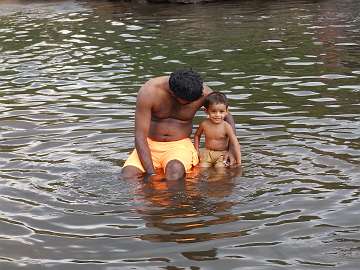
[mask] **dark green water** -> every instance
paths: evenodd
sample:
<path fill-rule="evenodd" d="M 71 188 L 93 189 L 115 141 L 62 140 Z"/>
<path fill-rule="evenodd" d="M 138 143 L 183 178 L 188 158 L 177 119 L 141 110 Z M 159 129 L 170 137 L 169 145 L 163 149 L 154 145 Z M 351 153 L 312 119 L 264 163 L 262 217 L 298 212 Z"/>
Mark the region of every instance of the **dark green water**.
<path fill-rule="evenodd" d="M 360 2 L 356 0 L 285 1 L 230 1 L 200 5 L 147 4 L 116 1 L 0 1 L 0 269 L 107 269 L 257 269 L 358 269 L 360 253 L 360 203 Z M 213 89 L 225 92 L 229 97 L 243 154 L 244 170 L 242 177 L 231 173 L 220 181 L 210 182 L 211 172 L 180 183 L 145 184 L 118 180 L 120 168 L 133 146 L 134 109 L 137 90 L 149 78 L 185 67 L 191 67 L 200 72 Z M 200 112 L 194 121 L 195 125 L 204 117 Z"/>

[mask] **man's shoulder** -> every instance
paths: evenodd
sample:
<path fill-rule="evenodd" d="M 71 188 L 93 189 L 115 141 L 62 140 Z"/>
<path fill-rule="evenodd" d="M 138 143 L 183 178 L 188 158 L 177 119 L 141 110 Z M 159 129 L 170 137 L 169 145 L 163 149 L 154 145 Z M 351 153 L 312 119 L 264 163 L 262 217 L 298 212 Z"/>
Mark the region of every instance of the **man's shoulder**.
<path fill-rule="evenodd" d="M 138 105 L 147 104 L 152 106 L 158 104 L 162 104 L 168 97 L 168 91 L 166 87 L 167 82 L 168 80 L 166 76 L 161 76 L 163 77 L 156 77 L 149 80 L 145 83 L 143 85 L 140 89 L 137 95 L 137 101 Z"/>
<path fill-rule="evenodd" d="M 144 86 L 147 85 L 145 86 L 152 87 L 158 87 L 164 85 L 166 83 L 168 83 L 169 77 L 167 76 L 158 76 L 160 77 L 155 77 L 150 79 L 146 82 L 145 82 Z"/>
<path fill-rule="evenodd" d="M 143 84 L 139 91 L 139 94 L 143 93 L 147 93 L 151 92 L 152 94 L 155 90 L 156 91 L 158 95 L 161 92 L 166 90 L 166 86 L 168 81 L 168 77 L 166 76 L 160 76 L 162 77 L 157 77 L 150 79 Z"/>

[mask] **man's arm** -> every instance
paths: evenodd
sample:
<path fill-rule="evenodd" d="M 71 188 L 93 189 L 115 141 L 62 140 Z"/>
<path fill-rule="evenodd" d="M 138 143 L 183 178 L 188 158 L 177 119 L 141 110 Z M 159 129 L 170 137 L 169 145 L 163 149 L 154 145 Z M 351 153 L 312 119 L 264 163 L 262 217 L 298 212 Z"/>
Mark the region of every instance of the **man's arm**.
<path fill-rule="evenodd" d="M 225 160 L 228 161 L 229 166 L 233 166 L 236 161 L 235 157 L 236 155 L 236 149 L 234 149 L 234 145 L 230 143 L 229 146 L 228 152 L 225 156 Z M 229 124 L 235 136 L 236 136 L 235 122 L 232 115 L 229 113 L 228 113 L 225 118 L 224 120 Z"/>
<path fill-rule="evenodd" d="M 230 125 L 226 125 L 226 132 L 229 139 L 229 147 L 232 151 L 235 157 L 236 164 L 239 165 L 241 164 L 241 148 L 237 138 L 234 132 L 234 131 Z"/>
<path fill-rule="evenodd" d="M 235 134 L 236 129 L 235 128 L 235 122 L 233 117 L 230 112 L 228 112 L 224 119 L 227 123 L 229 123 L 232 128 Z"/>
<path fill-rule="evenodd" d="M 135 147 L 137 151 L 140 160 L 145 170 L 146 174 L 150 175 L 156 173 L 152 162 L 151 154 L 147 140 L 151 122 L 151 112 L 153 99 L 149 95 L 148 91 L 144 91 L 146 88 L 142 88 L 139 92 L 137 99 L 136 105 L 135 120 Z"/>
<path fill-rule="evenodd" d="M 204 83 L 203 84 L 203 96 L 206 96 L 212 92 L 214 91 L 209 87 L 209 86 Z"/>

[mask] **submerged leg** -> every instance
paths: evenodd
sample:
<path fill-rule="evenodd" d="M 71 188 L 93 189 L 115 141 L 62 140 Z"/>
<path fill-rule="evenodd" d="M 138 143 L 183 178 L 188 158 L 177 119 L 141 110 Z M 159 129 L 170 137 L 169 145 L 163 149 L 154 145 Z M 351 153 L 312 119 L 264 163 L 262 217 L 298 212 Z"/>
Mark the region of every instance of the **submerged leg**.
<path fill-rule="evenodd" d="M 165 176 L 167 180 L 179 180 L 184 178 L 185 176 L 185 168 L 183 164 L 180 161 L 176 160 L 172 160 L 168 162 L 165 169 Z"/>
<path fill-rule="evenodd" d="M 141 170 L 134 166 L 129 165 L 129 166 L 124 167 L 121 172 L 121 177 L 126 180 L 138 179 L 142 178 L 144 174 Z"/>

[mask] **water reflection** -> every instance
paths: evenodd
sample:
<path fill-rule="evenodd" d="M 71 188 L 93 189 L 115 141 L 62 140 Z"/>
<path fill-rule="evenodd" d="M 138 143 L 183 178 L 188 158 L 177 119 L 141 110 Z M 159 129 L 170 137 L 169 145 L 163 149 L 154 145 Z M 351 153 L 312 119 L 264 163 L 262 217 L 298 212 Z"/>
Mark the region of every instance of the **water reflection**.
<path fill-rule="evenodd" d="M 236 184 L 236 175 L 239 175 L 239 170 L 235 169 L 229 171 L 226 175 L 220 175 L 215 171 L 207 171 L 182 181 L 166 181 L 162 180 L 149 182 L 143 182 L 137 191 L 138 199 L 142 206 L 138 207 L 137 211 L 144 221 L 146 227 L 151 233 L 144 234 L 140 236 L 141 240 L 157 243 L 167 243 L 171 242 L 183 245 L 190 244 L 203 243 L 200 247 L 193 251 L 185 251 L 181 253 L 185 258 L 194 261 L 204 261 L 217 259 L 217 249 L 208 244 L 209 241 L 216 241 L 239 237 L 247 234 L 247 230 L 243 228 L 235 228 L 230 231 L 218 230 L 220 226 L 239 221 L 239 216 L 232 214 L 231 207 L 238 202 L 229 199 Z"/>

